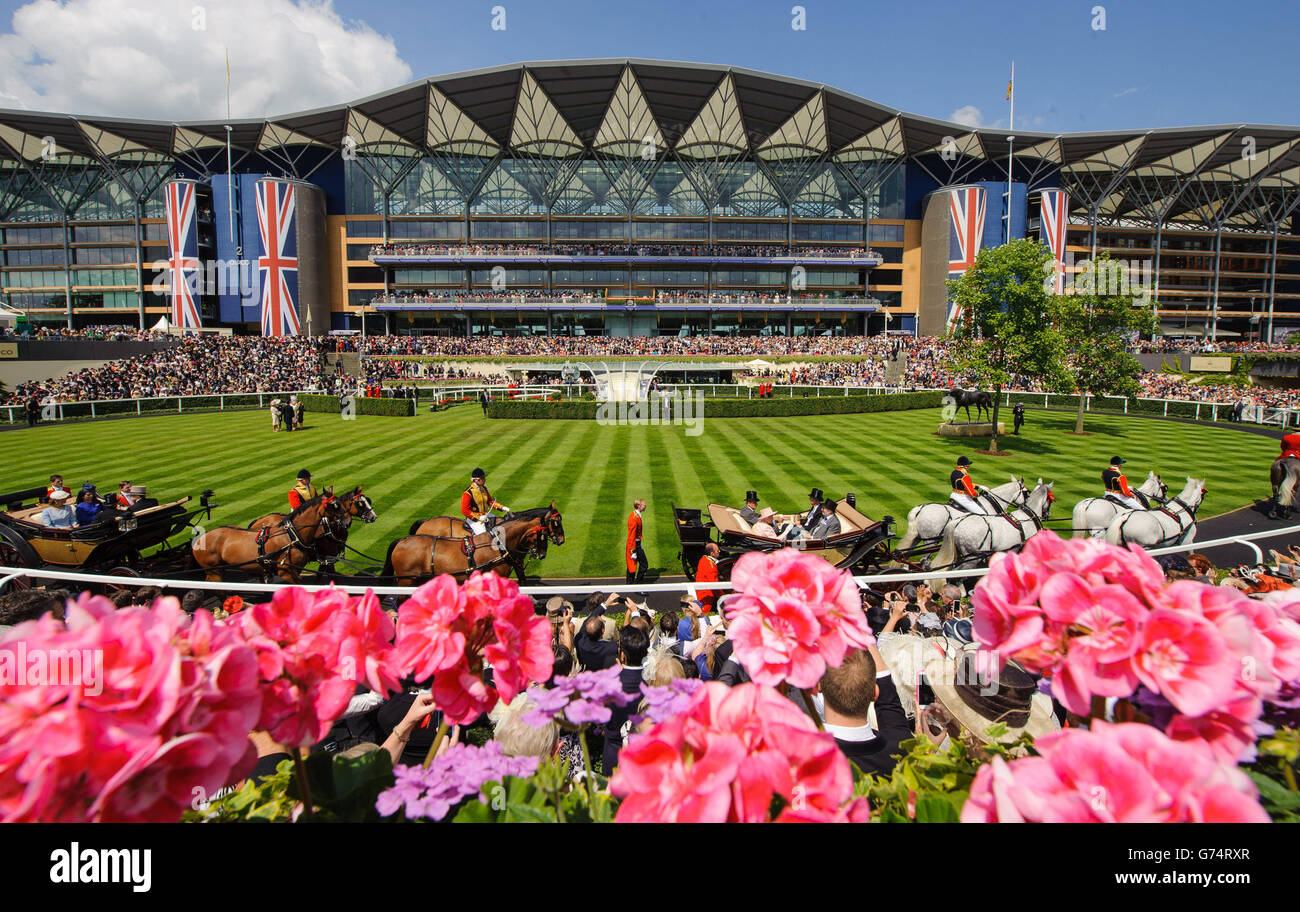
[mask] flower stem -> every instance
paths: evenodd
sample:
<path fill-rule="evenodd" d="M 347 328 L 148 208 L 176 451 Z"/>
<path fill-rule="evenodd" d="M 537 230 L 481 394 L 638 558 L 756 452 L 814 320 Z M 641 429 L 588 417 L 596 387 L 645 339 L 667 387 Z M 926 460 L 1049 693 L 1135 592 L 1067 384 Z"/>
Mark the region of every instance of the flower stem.
<path fill-rule="evenodd" d="M 438 749 L 447 733 L 448 727 L 445 715 L 443 715 L 437 733 L 422 765 L 424 768 L 428 768 L 436 756 Z"/>
<path fill-rule="evenodd" d="M 809 689 L 800 689 L 800 693 L 802 694 L 806 710 L 819 731 L 825 731 L 825 729 L 823 721 L 817 712 Z"/>
<path fill-rule="evenodd" d="M 292 751 L 296 777 L 301 791 L 304 808 L 304 816 L 308 821 L 314 817 L 313 806 L 307 774 L 301 755 L 301 750 L 295 746 Z"/>
<path fill-rule="evenodd" d="M 584 763 L 585 773 L 585 778 L 584 783 L 588 794 L 589 806 L 594 810 L 594 793 L 592 781 L 592 769 L 588 746 L 585 738 L 586 730 L 586 725 L 579 728 L 578 736 Z"/>

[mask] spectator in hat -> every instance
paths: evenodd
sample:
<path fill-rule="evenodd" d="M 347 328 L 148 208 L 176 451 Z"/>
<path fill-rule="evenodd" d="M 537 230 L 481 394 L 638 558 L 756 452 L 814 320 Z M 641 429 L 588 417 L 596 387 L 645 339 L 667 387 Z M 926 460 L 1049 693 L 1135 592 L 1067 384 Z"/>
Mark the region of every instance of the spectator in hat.
<path fill-rule="evenodd" d="M 924 718 L 918 726 L 941 745 L 950 737 L 980 746 L 992 743 L 1010 744 L 1026 733 L 1036 737 L 1060 728 L 1052 712 L 1050 697 L 1037 693 L 1037 680 L 1014 662 L 1010 662 L 993 678 L 980 668 L 977 645 L 949 643 L 946 650 L 936 650 L 929 655 L 924 668 L 925 679 L 934 696 L 934 704 L 922 710 Z M 992 736 L 988 728 L 999 722 L 1006 728 L 1000 735 Z"/>
<path fill-rule="evenodd" d="M 876 647 L 850 651 L 839 667 L 827 669 L 820 682 L 811 689 L 814 706 L 824 719 L 826 731 L 833 736 L 840 751 L 864 773 L 889 777 L 901 753 L 900 743 L 912 737 L 911 726 L 901 705 L 892 675 Z M 869 714 L 874 704 L 876 727 L 869 723 Z"/>
<path fill-rule="evenodd" d="M 53 491 L 49 496 L 49 506 L 40 513 L 42 525 L 52 528 L 77 528 L 78 524 L 74 510 L 69 504 L 69 495 L 67 491 L 60 488 Z"/>
<path fill-rule="evenodd" d="M 115 507 L 119 509 L 126 509 L 130 507 L 131 503 L 129 499 L 130 491 L 132 484 L 130 480 L 124 480 L 119 483 L 119 488 L 113 502 Z"/>
<path fill-rule="evenodd" d="M 755 491 L 751 490 L 746 492 L 745 505 L 739 512 L 740 517 L 751 526 L 759 521 L 760 517 L 758 510 L 758 498 Z"/>
<path fill-rule="evenodd" d="M 281 425 L 283 420 L 283 414 L 281 410 L 281 401 L 277 398 L 271 400 L 270 405 L 270 410 L 273 432 L 277 432 L 281 429 Z"/>
<path fill-rule="evenodd" d="M 774 512 L 772 508 L 768 507 L 763 507 L 760 513 L 758 521 L 752 525 L 752 530 L 755 534 L 770 538 L 774 538 L 778 537 L 778 532 L 773 522 Z"/>
<path fill-rule="evenodd" d="M 814 525 L 806 534 L 806 538 L 812 540 L 824 540 L 839 534 L 842 530 L 836 512 L 838 505 L 835 501 L 827 499 L 820 505 L 818 521 Z"/>

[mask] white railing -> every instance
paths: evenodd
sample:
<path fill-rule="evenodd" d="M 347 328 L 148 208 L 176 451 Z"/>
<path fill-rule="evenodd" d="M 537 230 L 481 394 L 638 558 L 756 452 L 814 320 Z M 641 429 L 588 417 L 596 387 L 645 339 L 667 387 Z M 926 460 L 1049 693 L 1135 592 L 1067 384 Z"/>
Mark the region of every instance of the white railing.
<path fill-rule="evenodd" d="M 1152 403 L 1157 409 L 1133 410 L 1137 414 L 1160 414 L 1165 417 L 1170 416 L 1170 406 L 1177 406 L 1175 416 L 1215 422 L 1232 420 L 1237 405 L 1233 403 L 1148 397 L 1095 396 L 1087 395 L 1085 399 L 1085 411 L 1093 411 L 1093 402 L 1099 399 L 1108 403 L 1107 410 L 1118 410 L 1126 414 L 1130 412 L 1129 402 Z M 1243 409 L 1240 423 L 1273 424 L 1282 427 L 1300 427 L 1300 409 L 1263 406 L 1251 406 Z M 1059 402 L 1058 407 L 1077 408 L 1077 396 L 1072 394 L 1060 394 L 1041 392 L 1025 392 L 1003 390 L 1004 406 L 1010 406 L 1012 397 L 1022 400 L 1041 397 L 1045 408 Z"/>
<path fill-rule="evenodd" d="M 41 422 L 63 421 L 67 418 L 93 418 L 135 414 L 176 412 L 184 413 L 188 401 L 190 411 L 203 410 L 245 410 L 268 407 L 271 399 L 279 397 L 287 398 L 292 395 L 333 395 L 319 390 L 277 391 L 199 395 L 147 397 L 129 399 L 52 402 L 41 402 Z M 26 422 L 26 404 L 0 406 L 6 414 L 8 424 Z"/>
<path fill-rule="evenodd" d="M 44 579 L 112 585 L 119 587 L 140 587 L 177 588 L 234 592 L 275 592 L 287 584 L 215 582 L 158 578 L 114 576 L 66 571 L 0 566 L 0 589 L 16 579 Z M 547 586 L 523 586 L 520 591 L 530 596 L 564 594 L 669 592 L 705 590 L 730 590 L 735 586 L 729 581 L 698 583 L 687 581 L 666 583 L 620 584 L 599 584 L 577 583 L 568 586 L 560 579 Z M 1180 552 L 1201 551 L 1220 546 L 1239 545 L 1253 549 L 1257 563 L 1262 563 L 1262 553 L 1254 541 L 1286 535 L 1300 535 L 1300 524 L 1284 528 L 1148 550 L 1148 554 L 1156 556 Z M 931 580 L 939 577 L 949 579 L 982 577 L 989 572 L 988 567 L 968 570 L 935 570 L 910 573 L 854 576 L 854 581 L 862 588 L 878 583 L 892 583 Z M 344 585 L 302 585 L 307 591 L 320 591 L 335 588 L 352 594 L 409 595 L 419 587 Z"/>

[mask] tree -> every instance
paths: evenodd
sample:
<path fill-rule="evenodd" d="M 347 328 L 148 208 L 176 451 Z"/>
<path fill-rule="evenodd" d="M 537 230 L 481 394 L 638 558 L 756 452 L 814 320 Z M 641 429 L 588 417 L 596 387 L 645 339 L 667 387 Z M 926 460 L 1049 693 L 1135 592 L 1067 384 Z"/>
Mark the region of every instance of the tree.
<path fill-rule="evenodd" d="M 1155 310 L 1137 297 L 1138 289 L 1123 294 L 1129 287 L 1123 265 L 1104 252 L 1071 280 L 1072 293 L 1052 297 L 1052 320 L 1065 339 L 1067 348 L 1066 368 L 1079 397 L 1075 433 L 1083 433 L 1086 397 L 1102 395 L 1134 396 L 1139 392 L 1140 362 L 1126 349 L 1134 333 L 1153 333 L 1156 323 Z"/>
<path fill-rule="evenodd" d="M 1064 369 L 1065 340 L 1050 320 L 1051 302 L 1043 280 L 1052 258 L 1047 247 L 1027 238 L 979 251 L 973 266 L 961 277 L 948 283 L 951 296 L 961 312 L 951 335 L 955 342 L 955 363 L 960 371 L 974 377 L 981 388 L 993 387 L 992 433 L 989 452 L 997 453 L 997 427 L 1002 387 L 1017 380 L 1041 380 L 1050 390 L 1069 390 L 1070 378 Z"/>

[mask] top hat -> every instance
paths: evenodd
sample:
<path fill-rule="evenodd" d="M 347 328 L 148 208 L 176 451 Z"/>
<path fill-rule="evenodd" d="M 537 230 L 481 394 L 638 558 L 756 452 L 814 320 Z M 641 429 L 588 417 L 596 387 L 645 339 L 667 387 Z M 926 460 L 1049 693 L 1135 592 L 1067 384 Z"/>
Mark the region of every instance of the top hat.
<path fill-rule="evenodd" d="M 745 499 L 745 503 L 757 503 L 759 499 L 755 491 L 751 490 L 746 492 Z"/>

